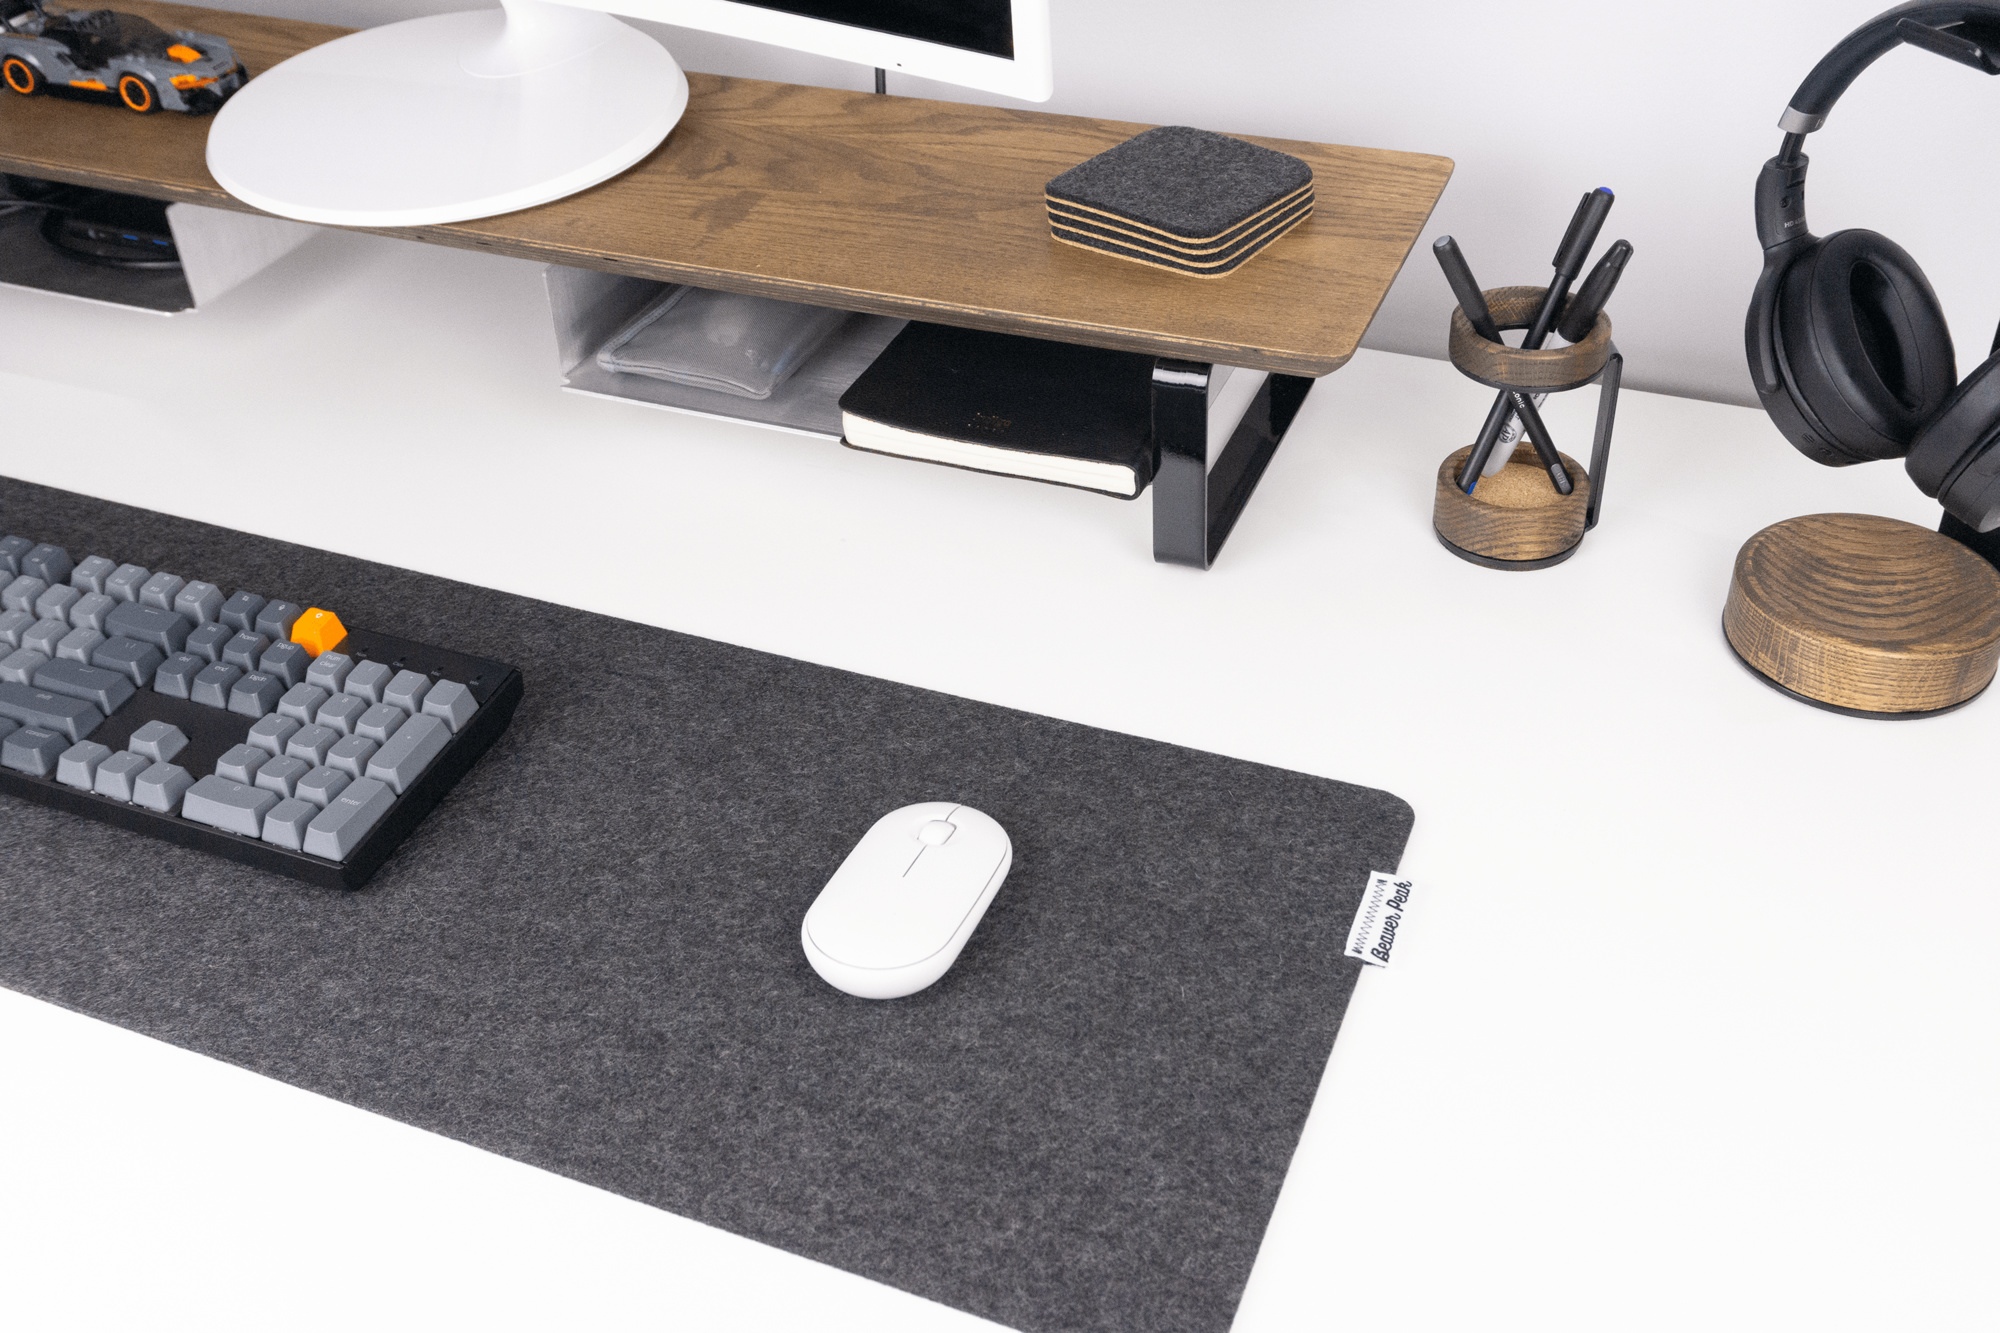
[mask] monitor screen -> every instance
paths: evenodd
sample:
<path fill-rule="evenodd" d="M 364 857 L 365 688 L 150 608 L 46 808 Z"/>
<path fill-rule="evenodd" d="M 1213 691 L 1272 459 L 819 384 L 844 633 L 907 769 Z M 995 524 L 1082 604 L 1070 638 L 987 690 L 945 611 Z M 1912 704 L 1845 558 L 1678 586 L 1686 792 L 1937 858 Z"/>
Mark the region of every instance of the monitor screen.
<path fill-rule="evenodd" d="M 916 39 L 1007 59 L 1014 56 L 1011 0 L 744 0 L 760 8 Z"/>

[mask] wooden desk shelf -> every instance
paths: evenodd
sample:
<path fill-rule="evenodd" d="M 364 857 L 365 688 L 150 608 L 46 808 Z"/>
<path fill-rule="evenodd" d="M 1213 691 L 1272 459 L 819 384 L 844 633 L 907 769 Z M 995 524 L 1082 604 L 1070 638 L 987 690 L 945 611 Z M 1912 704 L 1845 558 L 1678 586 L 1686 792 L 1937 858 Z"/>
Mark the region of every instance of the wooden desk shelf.
<path fill-rule="evenodd" d="M 1146 353 L 1162 358 L 1166 386 L 1186 390 L 1187 367 L 1219 363 L 1272 372 L 1265 434 L 1281 435 L 1311 379 L 1339 369 L 1352 355 L 1446 184 L 1452 165 L 1445 157 L 1244 136 L 1309 161 L 1316 175 L 1317 209 L 1310 220 L 1225 279 L 1193 280 L 1088 254 L 1049 238 L 1042 185 L 1060 171 L 1147 128 L 1138 124 L 693 74 L 686 117 L 654 154 L 626 174 L 574 197 L 496 218 L 383 233 L 642 278 Z M 114 105 L 0 95 L 0 171 L 240 210 L 204 168 L 207 119 L 166 114 L 138 117 Z M 342 34 L 340 28 L 141 0 L 116 2 L 169 28 L 196 28 L 228 38 L 254 74 L 299 51 Z M 1154 486 L 1156 556 L 1205 566 L 1221 542 L 1210 520 L 1242 504 L 1208 500 L 1209 481 Z M 1183 439 L 1185 411 L 1158 406 L 1165 478 L 1206 450 L 1206 432 Z M 1231 475 L 1245 498 L 1269 451 L 1261 459 L 1224 457 L 1207 473 Z"/>

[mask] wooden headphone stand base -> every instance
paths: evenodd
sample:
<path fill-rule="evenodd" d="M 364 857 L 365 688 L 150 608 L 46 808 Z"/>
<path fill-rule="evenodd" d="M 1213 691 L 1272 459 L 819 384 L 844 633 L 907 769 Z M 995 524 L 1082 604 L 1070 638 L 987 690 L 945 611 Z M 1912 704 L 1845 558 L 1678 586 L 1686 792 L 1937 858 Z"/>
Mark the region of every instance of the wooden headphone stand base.
<path fill-rule="evenodd" d="M 1852 715 L 1897 718 L 1928 716 L 1961 706 L 1987 689 L 2000 663 L 2000 571 L 1953 538 L 1898 520 L 1858 514 L 1817 514 L 1785 520 L 1754 534 L 1738 552 L 1723 616 L 1725 638 L 1742 662 L 1767 683 L 1809 704 Z"/>

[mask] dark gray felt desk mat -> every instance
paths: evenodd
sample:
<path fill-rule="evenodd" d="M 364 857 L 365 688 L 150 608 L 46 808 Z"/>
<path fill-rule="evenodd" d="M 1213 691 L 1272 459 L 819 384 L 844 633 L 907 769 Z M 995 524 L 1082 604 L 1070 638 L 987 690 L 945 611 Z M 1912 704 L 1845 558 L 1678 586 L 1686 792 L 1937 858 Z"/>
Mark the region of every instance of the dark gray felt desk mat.
<path fill-rule="evenodd" d="M 1395 868 L 1413 821 L 1409 806 L 1385 793 L 1092 729 L 0 479 L 0 530 L 332 607 L 353 623 L 490 655 L 521 666 L 528 692 L 510 730 L 363 893 L 326 892 L 1 796 L 0 983 L 267 1075 L 1027 1330 L 1223 1330 L 1230 1324 L 1357 975 L 1341 947 L 1367 871 Z M 918 997 L 880 1004 L 840 996 L 809 971 L 797 936 L 802 913 L 858 836 L 886 809 L 929 798 L 966 801 L 998 818 L 1014 841 L 1014 870 L 952 972 Z"/>

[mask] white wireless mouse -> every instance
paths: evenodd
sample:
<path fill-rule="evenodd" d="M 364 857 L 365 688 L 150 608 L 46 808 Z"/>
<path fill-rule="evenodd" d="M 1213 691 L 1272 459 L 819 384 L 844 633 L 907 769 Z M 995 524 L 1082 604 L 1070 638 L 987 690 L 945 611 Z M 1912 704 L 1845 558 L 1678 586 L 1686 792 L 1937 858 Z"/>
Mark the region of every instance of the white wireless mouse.
<path fill-rule="evenodd" d="M 952 966 L 1011 867 L 1011 841 L 996 820 L 970 807 L 948 802 L 931 802 L 902 807 L 877 820 L 851 852 L 807 911 L 800 930 L 805 956 L 819 976 L 838 989 L 861 998 L 888 999 L 910 995 L 936 982 Z"/>

